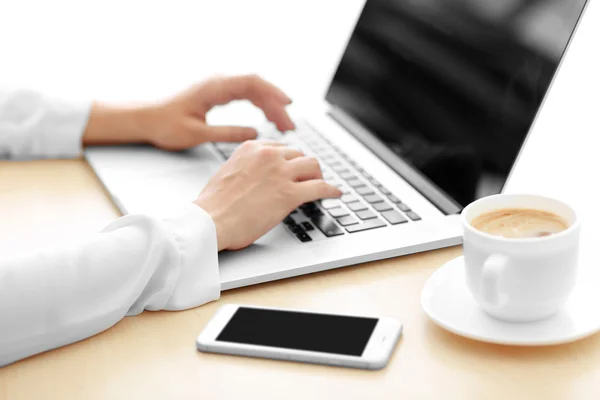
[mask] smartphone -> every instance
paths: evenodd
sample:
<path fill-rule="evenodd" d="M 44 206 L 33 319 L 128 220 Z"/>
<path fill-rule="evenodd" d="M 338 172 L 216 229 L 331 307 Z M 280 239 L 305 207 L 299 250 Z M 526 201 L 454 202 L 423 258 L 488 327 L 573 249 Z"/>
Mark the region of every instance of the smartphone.
<path fill-rule="evenodd" d="M 220 308 L 197 338 L 196 343 L 199 351 L 219 353 L 349 367 L 365 369 L 380 369 L 386 366 L 400 336 L 402 331 L 402 325 L 396 319 L 385 317 L 373 317 L 316 313 L 306 311 L 228 304 Z"/>

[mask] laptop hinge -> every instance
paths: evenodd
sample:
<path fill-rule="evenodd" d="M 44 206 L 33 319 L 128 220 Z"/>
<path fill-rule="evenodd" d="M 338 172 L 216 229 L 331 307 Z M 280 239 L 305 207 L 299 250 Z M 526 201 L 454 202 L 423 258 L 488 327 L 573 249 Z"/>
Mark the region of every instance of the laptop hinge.
<path fill-rule="evenodd" d="M 401 158 L 370 132 L 361 124 L 338 107 L 331 105 L 327 113 L 332 119 L 350 133 L 372 152 L 412 186 L 428 200 L 446 215 L 455 214 L 461 211 L 462 207 L 458 204 L 440 188 L 408 163 Z"/>

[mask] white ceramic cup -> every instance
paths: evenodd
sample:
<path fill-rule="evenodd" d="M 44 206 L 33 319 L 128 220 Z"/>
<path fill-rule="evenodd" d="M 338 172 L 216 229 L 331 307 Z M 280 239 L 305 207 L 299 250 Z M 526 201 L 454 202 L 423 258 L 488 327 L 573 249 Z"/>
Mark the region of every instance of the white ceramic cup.
<path fill-rule="evenodd" d="M 505 321 L 522 322 L 540 320 L 551 316 L 561 309 L 575 286 L 578 259 L 580 224 L 575 212 L 571 207 L 557 200 L 535 195 L 501 194 L 482 198 L 470 204 L 461 212 L 464 238 L 463 245 L 467 284 L 474 297 L 483 309 L 492 316 Z M 474 228 L 470 223 L 474 218 L 484 213 L 507 208 L 526 208 L 547 211 L 561 216 L 570 224 L 566 230 L 545 237 L 525 238 L 506 238 L 485 233 Z"/>

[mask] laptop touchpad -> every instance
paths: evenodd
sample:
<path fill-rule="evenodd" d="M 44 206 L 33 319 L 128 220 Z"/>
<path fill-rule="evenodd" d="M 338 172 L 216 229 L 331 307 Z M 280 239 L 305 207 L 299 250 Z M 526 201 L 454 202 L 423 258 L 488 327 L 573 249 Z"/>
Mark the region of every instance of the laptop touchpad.
<path fill-rule="evenodd" d="M 92 149 L 85 154 L 99 176 L 127 213 L 139 213 L 143 212 L 154 213 L 168 212 L 175 205 L 194 200 L 208 181 L 220 167 L 222 162 L 208 144 L 183 152 L 167 152 L 145 146 L 129 146 Z"/>

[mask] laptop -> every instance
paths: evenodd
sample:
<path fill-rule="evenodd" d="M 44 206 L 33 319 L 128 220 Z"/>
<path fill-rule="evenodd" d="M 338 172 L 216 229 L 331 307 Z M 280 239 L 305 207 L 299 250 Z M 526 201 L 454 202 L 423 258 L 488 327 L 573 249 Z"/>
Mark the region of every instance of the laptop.
<path fill-rule="evenodd" d="M 479 198 L 501 192 L 529 133 L 585 7 L 586 0 L 558 1 L 436 0 L 420 1 L 398 0 L 367 0 L 359 17 L 324 99 L 314 99 L 309 111 L 293 116 L 298 128 L 293 132 L 280 133 L 270 125 L 259 127 L 260 137 L 281 141 L 319 159 L 325 180 L 343 190 L 343 197 L 304 204 L 250 247 L 239 251 L 224 251 L 219 254 L 220 273 L 223 290 L 460 244 L 461 232 L 458 215 L 464 206 Z M 146 146 L 95 147 L 86 150 L 85 156 L 123 214 L 136 213 L 162 214 L 196 198 L 203 186 L 233 152 L 238 144 L 208 143 L 183 152 L 167 152 Z M 520 168 L 518 173 L 535 175 L 535 165 L 528 170 Z"/>

